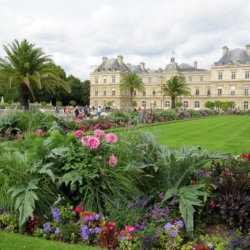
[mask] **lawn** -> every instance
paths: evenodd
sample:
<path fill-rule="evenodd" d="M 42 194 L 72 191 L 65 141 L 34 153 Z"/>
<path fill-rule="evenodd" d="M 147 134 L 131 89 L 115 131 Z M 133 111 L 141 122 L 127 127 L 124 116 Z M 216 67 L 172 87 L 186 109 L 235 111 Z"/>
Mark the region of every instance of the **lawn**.
<path fill-rule="evenodd" d="M 99 248 L 92 247 L 80 245 L 76 245 L 53 241 L 46 240 L 29 236 L 20 235 L 20 234 L 1 232 L 0 230 L 0 250 L 17 250 L 21 249 L 34 250 L 67 250 L 79 250 L 90 250 L 101 249 Z"/>
<path fill-rule="evenodd" d="M 183 145 L 183 144 L 191 146 L 192 145 L 200 145 L 207 148 L 215 151 L 224 152 L 238 153 L 245 152 L 250 152 L 250 116 L 220 116 L 198 119 L 192 120 L 178 121 L 175 123 L 171 123 L 163 125 L 141 128 L 154 133 L 158 138 L 160 143 L 174 147 Z"/>

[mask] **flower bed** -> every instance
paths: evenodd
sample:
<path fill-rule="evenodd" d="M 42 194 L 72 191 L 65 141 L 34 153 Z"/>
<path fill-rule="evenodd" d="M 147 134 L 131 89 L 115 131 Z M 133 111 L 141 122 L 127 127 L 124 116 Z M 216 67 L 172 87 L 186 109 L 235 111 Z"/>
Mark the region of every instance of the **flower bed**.
<path fill-rule="evenodd" d="M 250 154 L 246 153 L 231 159 L 228 155 L 212 153 L 198 147 L 184 148 L 172 150 L 159 144 L 154 136 L 147 132 L 133 132 L 118 136 L 112 133 L 107 134 L 99 128 L 94 130 L 91 136 L 80 130 L 66 133 L 54 124 L 46 133 L 41 128 L 27 135 L 21 140 L 16 140 L 8 144 L 1 144 L 0 184 L 1 200 L 0 219 L 0 229 L 14 232 L 18 231 L 47 239 L 109 248 L 126 249 L 221 249 L 236 247 L 249 247 L 249 194 L 250 190 L 249 179 Z M 206 235 L 205 230 L 209 224 L 223 223 L 236 232 L 228 235 L 224 238 L 217 235 Z M 211 168 L 206 167 L 211 163 Z"/>

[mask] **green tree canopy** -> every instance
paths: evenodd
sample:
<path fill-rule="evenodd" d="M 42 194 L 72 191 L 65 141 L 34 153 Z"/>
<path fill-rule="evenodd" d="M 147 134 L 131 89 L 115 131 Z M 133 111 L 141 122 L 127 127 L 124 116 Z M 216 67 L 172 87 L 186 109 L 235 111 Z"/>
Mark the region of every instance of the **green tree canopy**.
<path fill-rule="evenodd" d="M 39 89 L 44 88 L 54 92 L 53 85 L 59 85 L 69 92 L 70 92 L 70 87 L 65 83 L 60 76 L 60 72 L 59 70 L 50 58 L 50 57 L 45 55 L 41 48 L 35 48 L 35 45 L 30 43 L 26 40 L 20 42 L 16 40 L 3 48 L 7 55 L 4 59 L 0 57 L 0 82 L 5 83 L 3 84 L 9 83 L 10 86 L 14 85 L 18 86 L 19 92 L 19 100 L 21 105 L 25 110 L 29 109 L 29 96 L 30 92 L 34 97 L 33 89 L 36 85 Z"/>
<path fill-rule="evenodd" d="M 204 106 L 207 108 L 212 109 L 214 109 L 215 105 L 215 103 L 211 101 L 207 101 Z"/>
<path fill-rule="evenodd" d="M 190 95 L 190 90 L 183 77 L 175 76 L 166 82 L 166 83 L 162 88 L 163 95 L 166 96 L 170 96 L 171 98 L 171 108 L 175 108 L 175 106 L 176 98 L 179 96 L 185 96 Z"/>
<path fill-rule="evenodd" d="M 120 89 L 123 90 L 128 90 L 130 91 L 131 99 L 131 106 L 133 102 L 133 96 L 134 90 L 137 90 L 138 92 L 142 92 L 145 88 L 144 84 L 142 80 L 137 74 L 134 73 L 130 73 L 123 77 L 123 78 L 120 85 Z"/>

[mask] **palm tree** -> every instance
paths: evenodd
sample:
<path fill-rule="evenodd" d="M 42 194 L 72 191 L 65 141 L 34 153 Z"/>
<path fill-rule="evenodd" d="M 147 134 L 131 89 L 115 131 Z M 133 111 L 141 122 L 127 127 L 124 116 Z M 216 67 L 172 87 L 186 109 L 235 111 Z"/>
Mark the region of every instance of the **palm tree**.
<path fill-rule="evenodd" d="M 124 77 L 121 82 L 120 87 L 121 90 L 128 90 L 130 91 L 131 99 L 131 106 L 133 102 L 133 96 L 134 90 L 138 90 L 136 91 L 141 92 L 145 89 L 144 84 L 142 80 L 137 74 L 133 73 L 130 73 Z"/>
<path fill-rule="evenodd" d="M 188 84 L 186 84 L 184 78 L 178 76 L 174 76 L 169 80 L 167 82 L 164 86 L 163 84 L 162 91 L 164 96 L 170 96 L 171 98 L 171 108 L 175 108 L 175 106 L 176 98 L 179 96 L 185 96 L 190 95 L 190 90 L 188 86 Z"/>
<path fill-rule="evenodd" d="M 3 47 L 7 55 L 4 59 L 0 57 L 0 82 L 5 84 L 9 83 L 10 87 L 13 85 L 17 85 L 19 89 L 19 100 L 21 105 L 25 110 L 29 109 L 29 94 L 31 93 L 34 98 L 33 88 L 35 85 L 40 88 L 44 87 L 53 92 L 53 88 L 57 85 L 59 85 L 69 92 L 70 92 L 69 86 L 67 86 L 65 81 L 60 78 L 58 69 L 51 59 L 45 55 L 41 48 L 35 48 L 35 44 L 30 44 L 27 40 L 23 40 L 20 44 L 17 40 L 8 45 Z"/>

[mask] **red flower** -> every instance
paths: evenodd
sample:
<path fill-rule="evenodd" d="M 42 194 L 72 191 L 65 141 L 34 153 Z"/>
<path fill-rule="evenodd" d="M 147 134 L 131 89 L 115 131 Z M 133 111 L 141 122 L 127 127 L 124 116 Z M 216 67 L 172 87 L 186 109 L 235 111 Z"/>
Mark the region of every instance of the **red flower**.
<path fill-rule="evenodd" d="M 250 154 L 248 154 L 248 160 L 250 160 Z"/>
<path fill-rule="evenodd" d="M 81 206 L 79 206 L 75 208 L 74 211 L 77 212 L 81 212 L 84 208 Z"/>
<path fill-rule="evenodd" d="M 195 178 L 192 182 L 192 185 L 198 185 L 198 182 Z"/>
<path fill-rule="evenodd" d="M 216 201 L 212 200 L 210 202 L 212 208 L 216 207 L 215 206 L 215 202 Z"/>
<path fill-rule="evenodd" d="M 242 153 L 242 158 L 245 158 L 249 155 L 247 153 Z"/>

